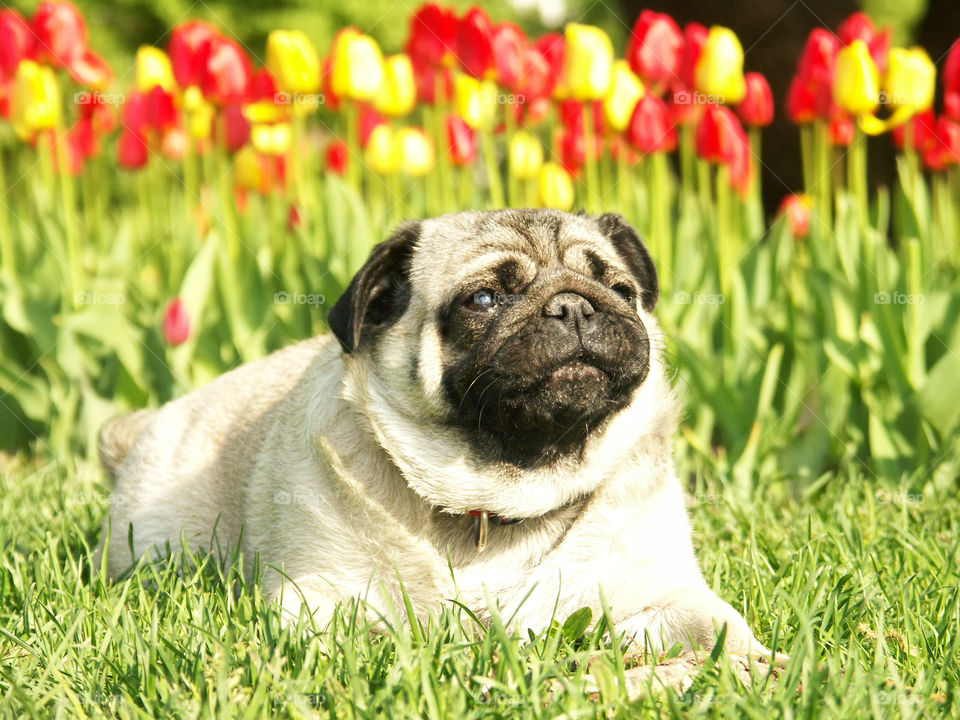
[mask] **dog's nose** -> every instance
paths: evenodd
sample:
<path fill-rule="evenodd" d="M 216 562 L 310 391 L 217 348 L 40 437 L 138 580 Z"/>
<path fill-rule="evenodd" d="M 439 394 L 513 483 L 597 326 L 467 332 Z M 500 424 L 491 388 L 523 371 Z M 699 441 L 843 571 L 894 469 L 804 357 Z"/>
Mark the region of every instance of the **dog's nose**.
<path fill-rule="evenodd" d="M 549 299 L 543 308 L 543 316 L 554 317 L 575 324 L 584 319 L 591 317 L 596 312 L 593 306 L 585 297 L 573 292 L 561 292 Z"/>

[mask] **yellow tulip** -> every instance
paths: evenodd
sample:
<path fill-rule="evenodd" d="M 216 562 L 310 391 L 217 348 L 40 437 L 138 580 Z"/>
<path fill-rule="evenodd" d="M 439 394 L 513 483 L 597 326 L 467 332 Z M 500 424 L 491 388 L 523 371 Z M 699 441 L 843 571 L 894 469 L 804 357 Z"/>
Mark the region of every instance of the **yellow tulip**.
<path fill-rule="evenodd" d="M 746 86 L 743 70 L 744 55 L 742 46 L 736 34 L 728 28 L 720 26 L 712 26 L 694 69 L 694 82 L 697 90 L 705 95 L 714 97 L 718 103 L 738 104 L 746 95 Z"/>
<path fill-rule="evenodd" d="M 560 164 L 553 162 L 547 162 L 540 169 L 538 185 L 541 203 L 545 206 L 562 210 L 570 210 L 574 202 L 574 191 L 572 182 L 568 173 Z"/>
<path fill-rule="evenodd" d="M 384 62 L 384 79 L 375 101 L 375 109 L 386 115 L 396 117 L 403 116 L 411 112 L 415 106 L 417 98 L 417 94 L 412 64 L 410 58 L 404 54 L 396 54 L 386 58 Z"/>
<path fill-rule="evenodd" d="M 316 94 L 320 88 L 320 62 L 316 51 L 310 39 L 301 31 L 274 30 L 268 35 L 266 53 L 266 65 L 275 78 L 278 86 L 284 92 L 296 94 Z"/>
<path fill-rule="evenodd" d="M 237 152 L 235 159 L 234 176 L 236 185 L 242 188 L 253 190 L 261 190 L 264 185 L 264 176 L 263 167 L 257 152 L 250 145 L 246 145 Z"/>
<path fill-rule="evenodd" d="M 396 146 L 392 128 L 386 124 L 379 124 L 370 134 L 364 153 L 365 163 L 376 173 L 382 175 L 389 175 L 397 171 L 398 154 L 395 150 Z"/>
<path fill-rule="evenodd" d="M 606 95 L 610 86 L 613 61 L 613 48 L 610 39 L 604 31 L 594 26 L 571 23 L 566 26 L 565 35 L 564 66 L 564 77 L 567 91 L 574 100 L 587 101 L 603 99 Z"/>
<path fill-rule="evenodd" d="M 152 46 L 141 46 L 138 50 L 136 56 L 136 86 L 139 91 L 146 92 L 157 86 L 161 87 L 168 92 L 173 92 L 176 88 L 170 57 L 164 51 Z"/>
<path fill-rule="evenodd" d="M 374 39 L 349 28 L 340 32 L 332 50 L 332 72 L 331 83 L 333 91 L 339 97 L 362 101 L 372 101 L 382 85 L 384 74 L 383 57 L 380 49 Z"/>
<path fill-rule="evenodd" d="M 200 104 L 190 105 L 187 118 L 190 134 L 194 139 L 201 140 L 207 140 L 211 135 L 212 124 L 216 109 L 211 102 L 204 100 Z M 187 100 L 185 95 L 185 106 L 187 106 Z"/>
<path fill-rule="evenodd" d="M 37 132 L 55 128 L 59 122 L 61 110 L 60 91 L 54 72 L 50 67 L 41 65 L 29 60 L 22 60 L 17 67 L 12 95 L 12 111 L 11 120 L 17 135 L 23 140 L 29 140 Z"/>
<path fill-rule="evenodd" d="M 612 79 L 610 88 L 604 101 L 604 112 L 607 123 L 618 132 L 623 132 L 629 124 L 636 104 L 645 95 L 645 88 L 639 77 L 631 70 L 628 62 L 624 60 L 619 60 L 613 63 Z"/>
<path fill-rule="evenodd" d="M 433 145 L 422 128 L 404 127 L 396 133 L 394 143 L 398 154 L 397 163 L 402 171 L 408 175 L 415 177 L 423 177 L 432 169 L 435 159 Z"/>
<path fill-rule="evenodd" d="M 495 82 L 491 80 L 479 80 L 468 75 L 460 73 L 455 77 L 454 86 L 455 105 L 457 112 L 472 129 L 479 129 L 489 126 L 495 117 L 497 88 Z"/>
<path fill-rule="evenodd" d="M 194 84 L 184 90 L 183 97 L 183 108 L 188 112 L 192 112 L 201 109 L 207 103 L 199 87 Z"/>
<path fill-rule="evenodd" d="M 292 130 L 289 123 L 279 123 L 271 125 L 267 124 L 254 125 L 251 129 L 251 143 L 257 151 L 266 155 L 272 155 L 276 156 L 286 154 L 290 148 L 292 136 Z"/>
<path fill-rule="evenodd" d="M 543 163 L 543 149 L 539 140 L 527 130 L 519 130 L 513 134 L 509 147 L 510 171 L 517 180 L 529 180 L 537 177 Z"/>
<path fill-rule="evenodd" d="M 835 101 L 840 108 L 855 115 L 860 115 L 873 112 L 879 104 L 879 81 L 878 72 L 865 42 L 855 39 L 851 44 L 839 50 L 836 61 L 833 92 Z"/>
<path fill-rule="evenodd" d="M 895 108 L 907 106 L 913 109 L 913 114 L 925 111 L 933 106 L 936 82 L 936 67 L 924 49 L 917 47 L 910 49 L 894 48 L 889 52 L 888 67 L 884 84 L 886 96 L 885 100 Z"/>

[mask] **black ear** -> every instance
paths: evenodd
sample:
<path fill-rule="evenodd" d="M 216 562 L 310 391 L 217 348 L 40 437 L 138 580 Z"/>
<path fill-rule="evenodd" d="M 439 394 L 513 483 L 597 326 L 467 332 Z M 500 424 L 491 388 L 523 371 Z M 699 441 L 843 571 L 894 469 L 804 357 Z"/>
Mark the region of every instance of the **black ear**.
<path fill-rule="evenodd" d="M 641 303 L 644 309 L 649 312 L 655 308 L 659 295 L 658 277 L 654 263 L 649 252 L 637 233 L 621 215 L 614 213 L 608 213 L 596 217 L 601 230 L 607 236 L 614 248 L 627 264 L 641 288 Z"/>
<path fill-rule="evenodd" d="M 401 225 L 394 235 L 374 248 L 369 258 L 331 309 L 327 319 L 331 330 L 347 353 L 357 350 L 365 340 L 378 330 L 389 326 L 400 318 L 408 306 L 410 293 L 409 278 L 410 261 L 415 244 L 420 235 L 420 223 L 412 221 Z"/>

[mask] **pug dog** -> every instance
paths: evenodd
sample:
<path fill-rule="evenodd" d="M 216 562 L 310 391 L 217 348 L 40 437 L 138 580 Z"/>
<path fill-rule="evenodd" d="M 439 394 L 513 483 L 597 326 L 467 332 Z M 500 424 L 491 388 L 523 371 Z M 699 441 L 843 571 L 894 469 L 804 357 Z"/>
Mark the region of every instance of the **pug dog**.
<path fill-rule="evenodd" d="M 598 616 L 605 602 L 619 631 L 660 648 L 678 643 L 712 648 L 718 628 L 725 624 L 727 649 L 766 654 L 741 615 L 708 587 L 695 558 L 683 492 L 671 456 L 679 409 L 664 368 L 662 337 L 653 313 L 659 294 L 654 262 L 635 231 L 619 214 L 588 216 L 541 209 L 461 212 L 404 224 L 374 251 L 329 313 L 330 334 L 310 339 L 238 368 L 178 400 L 110 422 L 101 431 L 100 456 L 116 487 L 100 547 L 109 576 L 119 577 L 141 558 L 190 549 L 239 550 L 248 574 L 259 564 L 263 590 L 292 619 L 305 610 L 323 625 L 341 601 L 360 596 L 375 613 L 401 607 L 404 589 L 417 615 L 425 615 L 455 598 L 488 621 L 495 610 L 514 618 L 515 628 L 541 630 L 586 605 Z"/>

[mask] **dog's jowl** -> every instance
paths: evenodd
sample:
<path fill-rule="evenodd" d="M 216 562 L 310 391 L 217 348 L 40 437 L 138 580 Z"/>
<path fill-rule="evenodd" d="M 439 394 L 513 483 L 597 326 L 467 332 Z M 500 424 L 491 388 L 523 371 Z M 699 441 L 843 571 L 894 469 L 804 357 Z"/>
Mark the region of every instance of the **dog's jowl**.
<path fill-rule="evenodd" d="M 619 630 L 669 646 L 675 642 L 712 645 L 717 626 L 727 624 L 727 647 L 763 652 L 742 617 L 707 586 L 695 558 L 684 499 L 670 453 L 679 409 L 664 372 L 662 336 L 653 314 L 659 296 L 655 264 L 633 229 L 618 215 L 585 216 L 542 210 L 459 213 L 406 224 L 376 249 L 329 314 L 330 334 L 310 339 L 237 369 L 174 402 L 113 421 L 101 433 L 101 456 L 116 486 L 101 550 L 109 530 L 108 573 L 119 576 L 142 556 L 187 544 L 193 549 L 239 548 L 248 570 L 259 556 L 265 590 L 294 618 L 304 603 L 322 625 L 340 600 L 360 596 L 377 610 L 400 606 L 400 577 L 417 613 L 426 613 L 455 597 L 486 618 L 491 600 L 521 628 L 539 629 L 583 606 L 609 606 Z"/>

